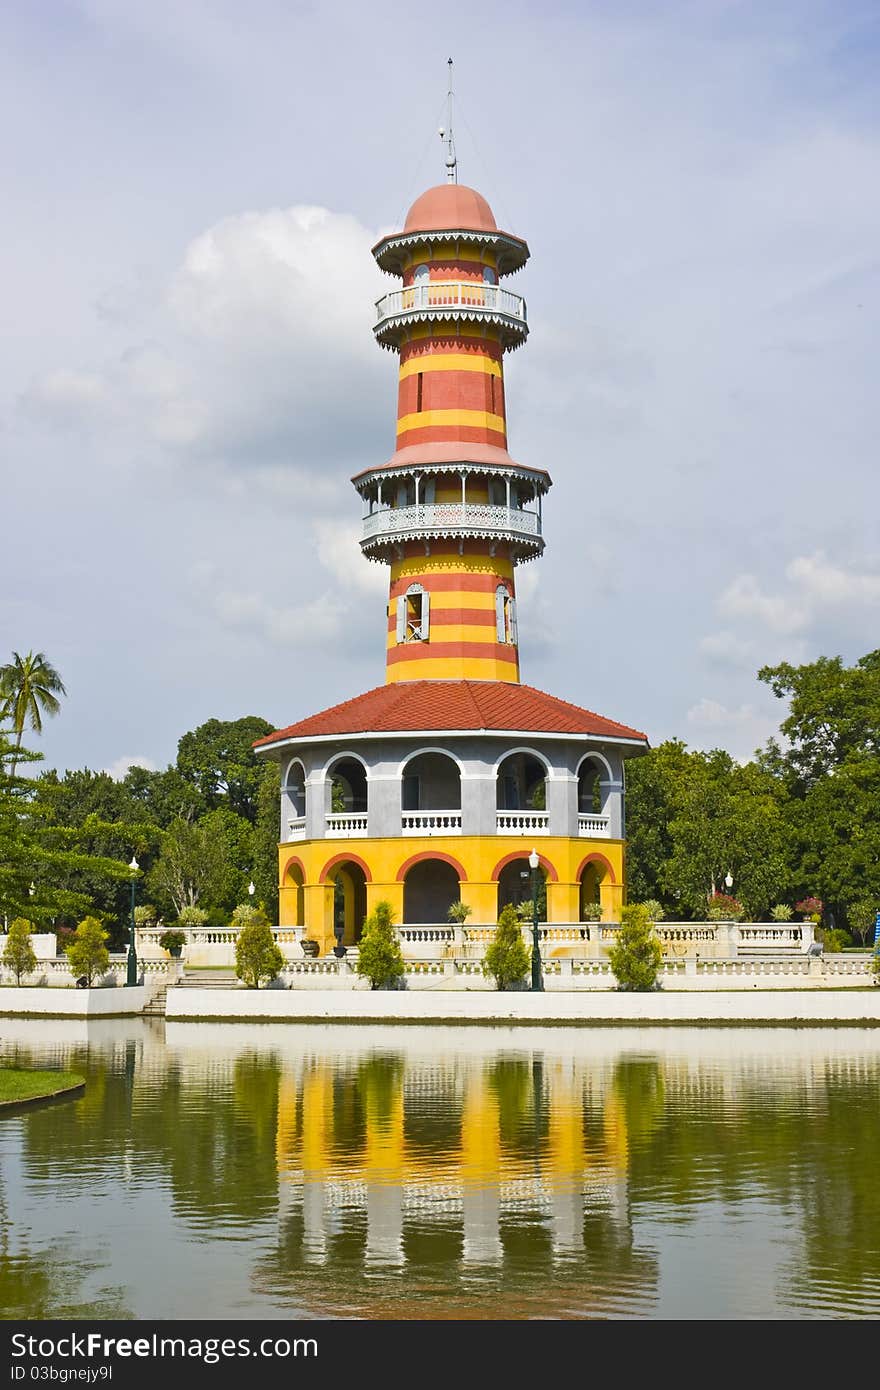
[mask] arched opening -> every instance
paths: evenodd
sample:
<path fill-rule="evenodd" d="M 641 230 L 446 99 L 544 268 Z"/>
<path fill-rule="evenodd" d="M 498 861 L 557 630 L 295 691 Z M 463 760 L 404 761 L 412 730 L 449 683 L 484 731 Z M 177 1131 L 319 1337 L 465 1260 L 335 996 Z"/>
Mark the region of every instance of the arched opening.
<path fill-rule="evenodd" d="M 300 761 L 294 761 L 288 766 L 283 790 L 284 804 L 284 813 L 282 825 L 282 837 L 301 838 L 305 830 L 306 802 L 305 769 Z"/>
<path fill-rule="evenodd" d="M 333 887 L 333 927 L 337 943 L 347 946 L 356 945 L 360 940 L 364 922 L 366 918 L 366 881 L 363 869 L 354 861 L 345 861 L 334 866 L 328 878 Z"/>
<path fill-rule="evenodd" d="M 578 810 L 580 814 L 598 815 L 603 813 L 605 797 L 605 784 L 609 778 L 605 764 L 599 759 L 587 756 L 581 763 L 578 772 Z"/>
<path fill-rule="evenodd" d="M 366 813 L 367 809 L 367 781 L 365 767 L 356 758 L 343 757 L 332 765 L 328 771 L 331 787 L 331 797 L 330 812 L 335 815 L 340 814 Z"/>
<path fill-rule="evenodd" d="M 579 879 L 579 915 L 581 921 L 598 920 L 601 913 L 601 885 L 607 874 L 607 867 L 600 860 L 591 860 L 583 867 Z"/>
<path fill-rule="evenodd" d="M 505 811 L 526 810 L 541 811 L 546 810 L 546 768 L 543 762 L 532 754 L 519 750 L 505 758 L 500 765 L 497 774 L 497 809 Z"/>
<path fill-rule="evenodd" d="M 451 864 L 439 859 L 426 859 L 414 864 L 407 872 L 404 881 L 404 924 L 447 923 L 450 906 L 460 899 L 460 882 L 457 871 Z"/>
<path fill-rule="evenodd" d="M 498 911 L 499 915 L 504 906 L 511 904 L 517 908 L 526 903 L 531 911 L 532 899 L 532 873 L 528 858 L 524 856 L 513 860 L 503 866 L 498 879 Z M 547 912 L 546 870 L 540 864 L 537 870 L 538 906 L 538 920 L 546 922 Z"/>
<path fill-rule="evenodd" d="M 283 888 L 290 890 L 288 896 L 287 912 L 291 919 L 284 925 L 304 926 L 304 878 L 302 869 L 299 864 L 292 863 L 288 865 L 285 871 Z"/>
<path fill-rule="evenodd" d="M 461 811 L 461 775 L 458 763 L 448 755 L 436 752 L 425 752 L 414 756 L 404 766 L 401 777 L 401 809 L 403 814 L 430 811 Z"/>

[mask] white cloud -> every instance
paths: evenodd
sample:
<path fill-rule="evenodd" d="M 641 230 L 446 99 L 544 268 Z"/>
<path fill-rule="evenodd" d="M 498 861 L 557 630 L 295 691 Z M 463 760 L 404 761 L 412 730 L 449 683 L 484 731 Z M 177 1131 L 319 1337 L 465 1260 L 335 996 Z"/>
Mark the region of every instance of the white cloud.
<path fill-rule="evenodd" d="M 280 468 L 313 478 L 331 457 L 340 470 L 380 460 L 393 419 L 393 374 L 371 339 L 371 305 L 382 285 L 369 252 L 376 236 L 350 215 L 304 205 L 226 217 L 192 240 L 154 311 L 149 339 L 129 346 L 98 368 L 58 367 L 36 378 L 22 395 L 27 414 L 61 426 L 75 418 L 97 430 L 109 428 L 177 452 L 196 453 L 222 459 L 237 470 L 261 469 L 265 478 L 277 480 Z"/>
<path fill-rule="evenodd" d="M 316 540 L 318 559 L 343 588 L 371 594 L 387 594 L 389 585 L 387 566 L 366 560 L 359 545 L 362 527 L 358 523 L 326 519 L 315 521 L 312 528 Z"/>
<path fill-rule="evenodd" d="M 763 593 L 758 579 L 753 574 L 742 574 L 737 577 L 722 594 L 718 601 L 718 610 L 724 616 L 756 621 L 776 633 L 789 634 L 802 630 L 809 622 L 809 611 L 801 599 Z"/>
<path fill-rule="evenodd" d="M 117 781 L 123 781 L 130 767 L 137 767 L 152 771 L 156 771 L 156 764 L 143 755 L 122 755 L 109 766 L 102 770 Z"/>
<path fill-rule="evenodd" d="M 846 570 L 831 563 L 823 552 L 819 551 L 810 556 L 797 557 L 787 566 L 786 575 L 807 597 L 815 607 L 846 605 L 873 607 L 880 607 L 880 573 Z"/>
<path fill-rule="evenodd" d="M 320 648 L 345 632 L 349 615 L 348 605 L 332 594 L 325 594 L 309 602 L 280 606 L 253 592 L 221 591 L 213 597 L 212 608 L 221 626 L 238 631 L 245 631 L 278 646 L 291 649 Z"/>
<path fill-rule="evenodd" d="M 755 718 L 755 708 L 749 704 L 742 704 L 736 709 L 730 709 L 718 701 L 704 697 L 687 711 L 686 718 L 688 723 L 707 728 L 720 728 L 745 724 Z"/>
<path fill-rule="evenodd" d="M 755 667 L 754 647 L 752 641 L 741 639 L 728 630 L 704 636 L 699 642 L 699 649 L 713 666 L 743 670 Z"/>

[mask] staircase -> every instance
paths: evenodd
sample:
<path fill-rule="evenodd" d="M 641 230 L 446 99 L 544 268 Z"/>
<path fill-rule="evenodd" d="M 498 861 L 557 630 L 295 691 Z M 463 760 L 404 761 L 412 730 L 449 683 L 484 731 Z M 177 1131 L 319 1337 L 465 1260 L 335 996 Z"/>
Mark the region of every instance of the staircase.
<path fill-rule="evenodd" d="M 233 967 L 228 967 L 208 969 L 200 969 L 196 967 L 186 967 L 183 975 L 174 988 L 229 988 L 234 987 L 239 983 Z"/>

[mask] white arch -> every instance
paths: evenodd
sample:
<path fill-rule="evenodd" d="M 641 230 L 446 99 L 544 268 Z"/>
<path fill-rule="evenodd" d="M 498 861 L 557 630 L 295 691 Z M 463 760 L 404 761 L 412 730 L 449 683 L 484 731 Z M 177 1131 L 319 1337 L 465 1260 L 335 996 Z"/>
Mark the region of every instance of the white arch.
<path fill-rule="evenodd" d="M 365 760 L 360 754 L 345 750 L 331 756 L 318 773 L 318 779 L 325 779 L 332 767 L 338 762 L 344 759 L 349 758 L 360 763 L 364 769 L 367 781 L 370 781 L 370 770 L 369 766 Z"/>
<path fill-rule="evenodd" d="M 606 772 L 606 776 L 603 780 L 612 782 L 618 780 L 608 760 L 602 753 L 596 751 L 586 753 L 582 756 L 577 765 L 575 773 L 576 778 L 580 778 L 580 772 L 584 762 L 588 760 L 592 760 L 601 763 L 604 767 Z"/>
<path fill-rule="evenodd" d="M 302 772 L 303 785 L 304 787 L 307 780 L 307 775 L 304 763 L 301 757 L 295 755 L 289 762 L 285 770 L 282 786 L 286 790 L 290 784 L 291 769 L 298 764 Z"/>
<path fill-rule="evenodd" d="M 407 755 L 399 765 L 396 774 L 398 781 L 402 778 L 405 767 L 415 758 L 429 753 L 438 754 L 450 760 L 457 766 L 460 779 L 464 774 L 463 765 L 459 759 L 447 749 L 435 746 L 420 748 Z"/>
<path fill-rule="evenodd" d="M 493 776 L 497 778 L 499 770 L 504 761 L 517 753 L 526 753 L 542 763 L 545 769 L 546 778 L 551 779 L 554 775 L 551 765 L 546 756 L 529 746 L 518 746 L 506 750 L 493 767 Z"/>

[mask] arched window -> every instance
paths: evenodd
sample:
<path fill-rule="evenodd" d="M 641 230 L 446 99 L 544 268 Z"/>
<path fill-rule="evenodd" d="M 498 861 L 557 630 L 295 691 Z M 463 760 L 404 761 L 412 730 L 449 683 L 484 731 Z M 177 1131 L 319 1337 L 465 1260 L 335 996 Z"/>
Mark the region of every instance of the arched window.
<path fill-rule="evenodd" d="M 498 642 L 511 645 L 516 645 L 517 639 L 515 602 L 505 586 L 499 585 L 496 590 L 496 630 Z"/>
<path fill-rule="evenodd" d="M 402 643 L 428 640 L 430 615 L 430 595 L 421 585 L 411 584 L 405 594 L 398 597 L 397 608 L 396 641 Z"/>

